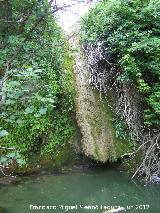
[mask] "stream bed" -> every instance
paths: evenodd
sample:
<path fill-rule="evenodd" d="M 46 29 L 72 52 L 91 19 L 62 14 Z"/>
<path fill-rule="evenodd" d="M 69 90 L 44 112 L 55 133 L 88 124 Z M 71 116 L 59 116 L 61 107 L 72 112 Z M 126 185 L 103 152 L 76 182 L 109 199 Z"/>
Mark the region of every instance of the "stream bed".
<path fill-rule="evenodd" d="M 61 212 L 86 213 L 103 213 L 105 208 L 120 206 L 127 208 L 126 212 L 135 213 L 160 213 L 160 185 L 145 186 L 139 183 L 134 183 L 127 174 L 114 170 L 109 169 L 95 168 L 97 169 L 72 171 L 62 174 L 53 174 L 25 177 L 19 182 L 4 186 L 0 185 L 0 207 L 5 209 L 4 213 L 9 213 L 50 212 L 60 213 Z M 69 210 L 70 206 L 75 206 L 75 209 Z M 44 210 L 34 208 L 42 208 L 43 205 Z"/>

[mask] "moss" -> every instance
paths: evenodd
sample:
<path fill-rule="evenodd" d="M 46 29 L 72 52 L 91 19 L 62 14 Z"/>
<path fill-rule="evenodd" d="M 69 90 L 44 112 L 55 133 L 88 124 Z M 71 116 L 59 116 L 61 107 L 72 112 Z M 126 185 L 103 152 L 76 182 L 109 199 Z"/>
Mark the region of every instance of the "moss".
<path fill-rule="evenodd" d="M 119 138 L 116 137 L 116 131 L 113 124 L 113 119 L 114 115 L 112 111 L 108 105 L 112 105 L 114 100 L 110 97 L 107 100 L 103 95 L 100 100 L 100 96 L 98 90 L 94 90 L 93 92 L 96 104 L 97 104 L 96 108 L 98 108 L 98 114 L 91 114 L 87 115 L 87 118 L 92 128 L 91 132 L 93 137 L 94 143 L 94 159 L 101 162 L 104 157 L 104 153 L 101 153 L 99 145 L 96 142 L 97 137 L 99 137 L 102 133 L 104 126 L 110 131 L 111 131 L 111 136 L 110 140 L 113 140 L 107 142 L 106 146 L 108 146 L 108 149 L 105 156 L 109 155 L 109 161 L 115 161 L 119 158 L 125 153 L 129 152 L 131 149 L 131 145 L 127 140 L 123 140 Z"/>
<path fill-rule="evenodd" d="M 72 51 L 68 43 L 66 42 L 64 46 L 64 52 L 63 67 L 65 72 L 65 76 L 66 80 L 64 82 L 65 84 L 64 85 L 65 89 L 69 91 L 71 94 L 73 98 L 75 95 L 75 85 L 73 71 L 74 63 L 74 59 L 72 53 Z"/>
<path fill-rule="evenodd" d="M 75 138 L 73 137 L 70 141 L 66 142 L 62 148 L 57 154 L 54 158 L 54 164 L 56 168 L 60 168 L 67 165 L 73 165 L 75 161 L 76 157 L 76 154 L 74 146 Z"/>
<path fill-rule="evenodd" d="M 108 105 L 113 106 L 114 101 L 112 96 L 107 97 L 101 96 L 101 100 L 99 94 L 99 93 L 96 89 L 94 93 L 94 94 L 101 112 L 101 115 L 98 116 L 103 117 L 105 116 L 106 120 L 106 124 L 110 129 L 112 133 L 113 144 L 114 146 L 115 151 L 114 153 L 111 149 L 110 157 L 110 161 L 114 161 L 116 160 L 123 155 L 123 154 L 128 152 L 131 151 L 132 147 L 132 146 L 129 141 L 129 139 L 121 139 L 116 137 L 116 130 L 115 130 L 113 122 L 114 114 L 110 107 Z M 99 132 L 101 128 L 101 123 L 95 122 L 95 129 Z"/>

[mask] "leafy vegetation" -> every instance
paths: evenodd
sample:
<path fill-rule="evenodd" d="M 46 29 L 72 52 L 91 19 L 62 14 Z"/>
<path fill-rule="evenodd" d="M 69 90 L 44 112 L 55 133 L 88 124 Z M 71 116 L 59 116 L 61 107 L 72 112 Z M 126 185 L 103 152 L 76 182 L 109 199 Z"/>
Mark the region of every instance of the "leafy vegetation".
<path fill-rule="evenodd" d="M 159 62 L 160 54 L 160 1 L 158 0 L 103 0 L 94 7 L 89 12 L 82 20 L 82 38 L 83 42 L 95 44 L 99 41 L 103 43 L 106 53 L 106 57 L 110 63 L 118 64 L 121 69 L 121 74 L 117 79 L 124 84 L 128 84 L 133 83 L 139 92 L 143 94 L 144 98 L 144 123 L 146 127 L 158 128 L 160 124 L 160 60 Z"/>
<path fill-rule="evenodd" d="M 14 148 L 16 150 L 12 153 L 7 149 L 1 151 L 6 154 L 1 160 L 4 164 L 7 157 L 11 155 L 18 163 L 27 163 L 29 156 L 36 153 L 43 155 L 49 155 L 53 157 L 56 153 L 58 147 L 63 147 L 65 141 L 69 139 L 73 133 L 74 129 L 72 123 L 71 115 L 73 108 L 73 96 L 72 67 L 73 63 L 72 58 L 69 54 L 69 48 L 62 35 L 61 30 L 58 26 L 54 17 L 54 13 L 58 9 L 51 7 L 51 3 L 46 0 L 42 1 L 30 0 L 13 0 L 12 3 L 9 1 L 0 1 L 0 76 L 1 80 L 0 123 L 0 138 L 1 146 Z M 21 162 L 19 160 L 21 155 Z"/>

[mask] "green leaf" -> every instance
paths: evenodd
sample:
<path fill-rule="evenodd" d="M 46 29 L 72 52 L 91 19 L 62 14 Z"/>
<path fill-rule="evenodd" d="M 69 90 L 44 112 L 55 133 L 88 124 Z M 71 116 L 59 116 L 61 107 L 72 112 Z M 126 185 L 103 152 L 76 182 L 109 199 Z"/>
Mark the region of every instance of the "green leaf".
<path fill-rule="evenodd" d="M 10 153 L 6 156 L 9 158 L 15 158 L 16 157 L 16 153 L 14 152 Z"/>
<path fill-rule="evenodd" d="M 47 108 L 40 108 L 39 113 L 39 114 L 44 115 L 47 113 Z"/>
<path fill-rule="evenodd" d="M 19 165 L 20 166 L 27 164 L 26 163 L 26 161 L 24 159 L 20 158 L 21 159 L 17 159 L 16 161 Z"/>
<path fill-rule="evenodd" d="M 7 157 L 1 157 L 0 160 L 0 164 L 4 164 L 8 159 Z"/>
<path fill-rule="evenodd" d="M 5 130 L 0 130 L 0 137 L 3 137 L 8 135 L 9 133 Z"/>
<path fill-rule="evenodd" d="M 25 114 L 29 114 L 33 113 L 34 109 L 34 107 L 32 105 L 31 107 L 27 107 L 25 110 Z"/>

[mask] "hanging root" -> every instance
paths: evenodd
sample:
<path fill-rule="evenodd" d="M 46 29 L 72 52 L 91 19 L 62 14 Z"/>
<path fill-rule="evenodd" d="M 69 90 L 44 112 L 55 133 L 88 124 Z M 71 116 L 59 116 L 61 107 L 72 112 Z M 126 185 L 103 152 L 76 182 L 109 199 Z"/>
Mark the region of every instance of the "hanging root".
<path fill-rule="evenodd" d="M 96 45 L 91 45 L 93 44 L 87 45 L 83 45 L 82 47 L 86 54 L 89 67 L 90 71 L 89 84 L 91 85 L 100 91 L 100 93 L 108 94 L 107 93 L 107 91 L 111 89 L 115 84 L 116 86 L 116 80 L 120 73 L 117 68 L 117 65 L 113 63 L 109 62 L 108 56 L 105 53 L 104 47 L 102 42 L 97 42 Z"/>
<path fill-rule="evenodd" d="M 95 45 L 89 44 L 82 46 L 87 58 L 90 71 L 90 76 L 88 80 L 89 84 L 93 87 L 99 90 L 100 94 L 102 93 L 107 97 L 109 91 L 113 91 L 114 96 L 116 101 L 115 106 L 112 106 L 112 111 L 120 117 L 120 120 L 125 121 L 127 126 L 130 138 L 137 144 L 140 144 L 139 148 L 132 153 L 126 153 L 126 155 L 132 156 L 141 150 L 143 156 L 143 160 L 140 165 L 135 172 L 132 178 L 139 177 L 143 178 L 147 183 L 160 181 L 160 132 L 154 130 L 146 129 L 143 125 L 143 103 L 142 101 L 143 99 L 136 89 L 133 84 L 128 85 L 130 86 L 125 86 L 116 79 L 120 76 L 122 72 L 118 65 L 109 61 L 109 57 L 106 50 L 104 48 L 103 42 L 99 41 Z"/>

